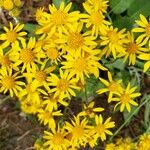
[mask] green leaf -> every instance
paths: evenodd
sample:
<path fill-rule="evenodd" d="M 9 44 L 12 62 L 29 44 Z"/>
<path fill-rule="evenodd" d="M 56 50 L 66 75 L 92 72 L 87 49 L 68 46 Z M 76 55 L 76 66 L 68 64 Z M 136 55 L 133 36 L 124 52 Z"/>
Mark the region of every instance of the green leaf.
<path fill-rule="evenodd" d="M 92 76 L 89 78 L 87 78 L 86 82 L 85 89 L 81 91 L 77 91 L 76 93 L 77 97 L 82 99 L 86 101 L 88 98 L 93 97 L 96 95 L 96 91 L 100 88 L 104 87 L 102 83 L 96 78 L 94 77 L 96 76 Z"/>
<path fill-rule="evenodd" d="M 132 20 L 134 20 L 138 18 L 140 14 L 142 14 L 146 16 L 146 17 L 150 15 L 150 1 L 148 0 L 135 0 L 135 1 L 129 8 L 127 12 L 127 13 Z"/>
<path fill-rule="evenodd" d="M 112 10 L 110 11 L 112 11 L 116 14 L 119 14 L 123 12 L 128 9 L 133 2 L 134 1 L 136 0 L 110 0 L 110 6 Z"/>
<path fill-rule="evenodd" d="M 146 131 L 146 134 L 150 134 L 150 126 L 149 126 Z"/>
<path fill-rule="evenodd" d="M 132 20 L 128 17 L 127 16 L 123 17 L 119 15 L 117 15 L 115 20 L 113 22 L 114 27 L 116 27 L 120 29 L 127 28 L 125 29 L 131 30 L 133 26 L 134 22 L 133 20 Z"/>
<path fill-rule="evenodd" d="M 24 27 L 24 30 L 28 31 L 31 37 L 32 36 L 36 33 L 35 32 L 39 26 L 39 25 L 31 23 L 26 23 Z"/>
<path fill-rule="evenodd" d="M 57 7 L 55 8 L 59 8 L 62 1 L 63 2 L 66 4 L 67 4 L 69 0 L 52 0 L 52 3 Z"/>
<path fill-rule="evenodd" d="M 123 59 L 118 59 L 114 61 L 111 65 L 113 67 L 120 70 L 124 70 L 124 69 L 126 65 L 127 64 L 123 62 Z"/>

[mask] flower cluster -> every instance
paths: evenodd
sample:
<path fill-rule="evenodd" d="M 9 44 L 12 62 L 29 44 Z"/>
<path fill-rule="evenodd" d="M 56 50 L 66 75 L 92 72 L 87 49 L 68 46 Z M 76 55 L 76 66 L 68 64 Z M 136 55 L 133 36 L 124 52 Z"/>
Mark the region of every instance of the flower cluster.
<path fill-rule="evenodd" d="M 121 113 L 126 109 L 131 112 L 131 105 L 137 106 L 138 104 L 135 99 L 141 95 L 140 92 L 136 92 L 137 87 L 128 82 L 128 85 L 123 84 L 121 79 L 113 79 L 113 74 L 103 65 L 101 60 L 109 57 L 115 59 L 124 57 L 125 62 L 127 59 L 130 65 L 136 65 L 136 58 L 149 61 L 144 64 L 144 71 L 148 70 L 150 66 L 150 56 L 148 44 L 150 41 L 150 24 L 143 15 L 139 15 L 141 20 L 136 22 L 139 27 L 135 27 L 132 31 L 126 31 L 126 29 L 119 30 L 118 28 L 114 28 L 112 24 L 106 16 L 108 4 L 108 0 L 87 0 L 83 3 L 84 13 L 71 10 L 72 2 L 66 5 L 63 1 L 58 8 L 53 4 L 48 6 L 49 12 L 45 11 L 44 8 L 39 8 L 36 12 L 35 16 L 38 26 L 33 37 L 28 37 L 27 31 L 24 31 L 24 24 L 19 23 L 14 25 L 10 22 L 9 27 L 3 26 L 4 31 L 0 35 L 0 93 L 8 94 L 12 97 L 17 97 L 21 105 L 22 111 L 28 114 L 32 114 L 36 115 L 41 124 L 45 125 L 48 129 L 44 133 L 42 145 L 35 143 L 35 148 L 41 150 L 71 150 L 86 146 L 88 143 L 91 148 L 97 145 L 100 138 L 102 141 L 106 140 L 106 134 L 112 135 L 112 132 L 108 130 L 115 126 L 114 121 L 111 121 L 111 117 L 105 119 L 101 112 L 105 109 L 101 107 L 95 107 L 95 101 L 86 102 L 83 106 L 83 111 L 78 113 L 77 115 L 73 114 L 71 119 L 67 119 L 63 116 L 66 109 L 78 92 L 83 92 L 87 79 L 93 76 L 102 83 L 104 87 L 96 90 L 98 94 L 107 93 L 108 99 L 108 103 L 115 102 L 114 110 L 120 106 Z M 9 10 L 13 9 L 14 5 L 19 6 L 21 2 L 16 0 L 12 1 L 6 8 L 7 0 L 3 0 L 1 4 L 5 9 Z M 100 71 L 104 71 L 108 73 L 108 79 L 104 78 L 100 76 Z M 134 32 L 140 32 L 140 36 L 135 38 Z"/>
<path fill-rule="evenodd" d="M 5 9 L 10 12 L 8 13 L 12 16 L 16 16 L 14 17 L 19 16 L 20 12 L 20 10 L 19 10 L 22 5 L 22 1 L 20 0 L 0 0 L 0 7 Z"/>
<path fill-rule="evenodd" d="M 141 134 L 137 142 L 132 142 L 134 141 L 129 138 L 122 139 L 122 138 L 117 140 L 116 143 L 113 143 L 107 144 L 105 150 L 149 150 L 150 148 L 149 142 L 150 140 L 150 135 L 148 134 L 143 134 L 142 136 Z"/>

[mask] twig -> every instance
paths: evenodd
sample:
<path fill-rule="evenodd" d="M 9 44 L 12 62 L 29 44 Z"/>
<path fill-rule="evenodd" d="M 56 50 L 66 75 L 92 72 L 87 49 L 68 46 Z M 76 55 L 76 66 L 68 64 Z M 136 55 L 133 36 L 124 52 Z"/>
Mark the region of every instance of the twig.
<path fill-rule="evenodd" d="M 26 131 L 22 136 L 21 136 L 16 140 L 19 141 L 23 139 L 23 138 L 29 134 L 30 134 L 31 130 Z"/>

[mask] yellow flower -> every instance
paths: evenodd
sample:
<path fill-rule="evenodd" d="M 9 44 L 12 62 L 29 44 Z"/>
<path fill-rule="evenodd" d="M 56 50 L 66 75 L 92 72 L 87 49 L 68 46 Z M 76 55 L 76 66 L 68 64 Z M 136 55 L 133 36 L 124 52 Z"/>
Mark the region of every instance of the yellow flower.
<path fill-rule="evenodd" d="M 99 33 L 102 34 L 106 33 L 107 28 L 108 28 L 107 26 L 111 24 L 111 23 L 105 20 L 105 16 L 102 14 L 103 13 L 92 9 L 91 8 L 88 4 L 87 6 L 87 3 L 83 3 L 84 8 L 87 12 L 89 14 L 82 14 L 79 16 L 83 19 L 81 21 L 85 22 L 86 23 L 86 27 L 89 28 L 91 28 L 92 32 L 92 35 L 95 35 L 97 37 Z"/>
<path fill-rule="evenodd" d="M 54 94 L 50 94 L 49 92 L 48 96 L 42 97 L 44 98 L 43 105 L 45 106 L 45 110 L 53 111 L 54 110 L 58 110 L 59 104 L 61 104 L 65 106 L 68 106 L 68 103 L 58 96 L 59 97 L 54 97 Z"/>
<path fill-rule="evenodd" d="M 109 117 L 104 123 L 102 115 L 96 115 L 95 120 L 96 126 L 95 124 L 94 131 L 95 135 L 94 135 L 97 140 L 99 137 L 100 137 L 102 141 L 106 140 L 106 134 L 111 135 L 113 135 L 111 131 L 107 130 L 110 128 L 116 127 L 115 126 L 115 122 L 111 121 L 113 122 L 109 121 L 111 120 L 111 117 Z"/>
<path fill-rule="evenodd" d="M 109 104 L 112 100 L 113 94 L 121 93 L 120 92 L 124 89 L 122 88 L 120 82 L 121 84 L 122 80 L 114 81 L 112 78 L 112 76 L 110 72 L 108 70 L 108 79 L 109 81 L 106 80 L 102 78 L 99 78 L 102 83 L 107 87 L 103 88 L 102 88 L 98 90 L 97 91 L 98 94 L 101 94 L 105 92 L 109 92 L 108 99 Z"/>
<path fill-rule="evenodd" d="M 111 143 L 112 144 L 107 144 L 105 150 L 116 150 L 115 144 Z"/>
<path fill-rule="evenodd" d="M 19 8 L 16 8 L 12 9 L 9 13 L 10 16 L 17 17 L 20 15 L 21 10 Z"/>
<path fill-rule="evenodd" d="M 25 88 L 21 90 L 18 96 L 20 101 L 32 101 L 32 103 L 36 104 L 40 104 L 41 102 L 41 98 L 44 94 L 44 96 L 47 95 L 48 95 L 46 91 L 44 90 L 43 89 L 43 88 L 39 86 L 38 82 L 35 80 L 30 81 L 32 82 L 27 83 Z"/>
<path fill-rule="evenodd" d="M 52 35 L 57 32 L 59 33 L 59 37 L 63 36 L 62 35 L 62 33 L 67 33 L 65 32 L 72 31 L 74 28 L 74 26 L 77 22 L 79 18 L 79 11 L 74 11 L 69 13 L 69 11 L 72 5 L 72 3 L 69 3 L 65 8 L 65 3 L 63 2 L 62 1 L 58 10 L 54 4 L 53 5 L 49 5 L 49 9 L 50 13 L 49 15 L 48 12 L 46 16 L 49 18 L 44 22 L 44 27 L 42 27 L 48 30 L 46 31 L 49 31 L 48 35 Z"/>
<path fill-rule="evenodd" d="M 39 109 L 38 112 L 37 117 L 38 115 L 38 119 L 41 121 L 39 122 L 44 124 L 45 125 L 49 125 L 47 126 L 51 129 L 55 129 L 56 127 L 56 123 L 54 117 L 56 116 L 60 116 L 64 115 L 60 112 L 62 111 L 53 111 L 53 112 L 43 109 Z"/>
<path fill-rule="evenodd" d="M 145 42 L 145 44 L 149 41 L 150 37 L 150 22 L 148 21 L 147 20 L 144 15 L 140 14 L 140 20 L 137 20 L 136 22 L 138 26 L 139 27 L 135 27 L 132 31 L 133 32 L 141 33 L 139 37 L 138 35 L 137 42 L 139 43 L 143 41 L 144 44 Z"/>
<path fill-rule="evenodd" d="M 4 9 L 5 9 L 9 11 L 13 9 L 14 5 L 12 0 L 3 0 L 3 5 Z"/>
<path fill-rule="evenodd" d="M 136 148 L 136 144 L 129 138 L 121 139 L 123 138 L 119 139 L 118 140 L 116 143 L 116 149 L 119 150 L 138 150 Z"/>
<path fill-rule="evenodd" d="M 71 99 L 71 96 L 76 96 L 75 92 L 74 91 L 75 89 L 79 89 L 80 88 L 76 86 L 77 80 L 74 78 L 72 76 L 69 72 L 70 71 L 65 71 L 63 72 L 60 68 L 59 74 L 60 72 L 60 78 L 57 77 L 57 75 L 53 74 L 52 73 L 50 77 L 48 77 L 47 81 L 51 82 L 48 84 L 53 87 L 50 92 L 53 93 L 54 91 L 54 97 L 58 97 L 62 99 L 66 97 L 70 99 Z"/>
<path fill-rule="evenodd" d="M 12 69 L 11 68 L 9 69 L 4 68 L 0 69 L 0 94 L 2 91 L 5 95 L 8 90 L 11 97 L 15 96 L 14 95 L 18 96 L 19 90 L 20 92 L 25 84 L 24 82 L 17 80 L 20 78 L 22 78 L 22 76 L 17 74 L 19 74 L 19 72 L 14 73 Z"/>
<path fill-rule="evenodd" d="M 85 144 L 89 141 L 87 141 L 90 136 L 90 130 L 92 127 L 86 124 L 89 122 L 85 119 L 87 118 L 85 118 L 82 120 L 81 121 L 79 116 L 77 116 L 75 117 L 74 115 L 74 120 L 71 120 L 71 123 L 67 122 L 65 123 L 65 127 L 63 127 L 67 130 L 68 134 L 68 137 L 70 140 L 72 148 L 78 147 L 81 146 L 85 146 Z"/>
<path fill-rule="evenodd" d="M 82 51 L 82 53 L 78 51 L 74 52 L 76 53 L 69 53 L 63 57 L 67 60 L 60 63 L 63 65 L 62 68 L 62 69 L 66 69 L 70 71 L 71 74 L 76 76 L 76 78 L 79 82 L 79 79 L 83 85 L 85 81 L 85 76 L 89 77 L 90 74 L 94 74 L 97 78 L 99 75 L 99 69 L 104 70 L 106 70 L 107 69 L 103 67 L 98 61 L 100 59 L 99 57 L 92 54 L 83 53 Z M 94 49 L 93 52 L 94 54 Z"/>
<path fill-rule="evenodd" d="M 10 45 L 13 46 L 15 46 L 16 42 L 18 45 L 18 41 L 19 41 L 23 42 L 24 40 L 23 36 L 24 36 L 28 33 L 24 32 L 21 32 L 22 28 L 23 30 L 24 24 L 18 24 L 14 27 L 16 28 L 13 28 L 13 25 L 10 21 L 10 29 L 4 26 L 4 29 L 6 33 L 2 33 L 0 36 L 0 40 L 5 41 L 1 46 L 4 48 Z"/>
<path fill-rule="evenodd" d="M 14 49 L 14 53 L 16 53 L 16 55 L 19 55 L 19 59 L 16 63 L 15 61 L 14 67 L 15 66 L 23 65 L 21 71 L 22 72 L 24 72 L 26 70 L 27 72 L 31 72 L 31 70 L 36 71 L 37 66 L 37 62 L 41 63 L 40 62 L 40 58 L 44 58 L 45 57 L 44 53 L 40 50 L 41 49 L 37 47 L 37 49 L 35 46 L 36 42 L 35 38 L 33 38 L 31 37 L 28 42 L 29 43 L 23 42 L 22 41 L 21 46 L 17 45 L 15 46 L 16 52 Z"/>
<path fill-rule="evenodd" d="M 37 9 L 36 12 L 35 16 L 36 20 L 38 23 L 38 24 L 43 25 L 42 23 L 45 22 L 48 18 L 47 19 L 47 14 L 48 13 L 44 12 L 44 7 L 41 7 Z"/>
<path fill-rule="evenodd" d="M 44 131 L 44 137 L 43 135 L 44 142 L 43 147 L 47 149 L 45 150 L 68 150 L 69 146 L 70 146 L 70 142 L 67 140 L 65 136 L 66 136 L 66 132 L 65 132 L 64 128 L 60 128 L 58 125 L 58 128 L 52 129 L 52 131 L 51 132 L 47 131 Z"/>
<path fill-rule="evenodd" d="M 137 57 L 142 60 L 146 60 L 147 61 L 144 65 L 144 69 L 143 72 L 149 71 L 148 70 L 150 66 L 150 53 L 144 53 L 142 54 L 141 54 Z"/>
<path fill-rule="evenodd" d="M 91 102 L 87 105 L 84 104 L 83 107 L 84 107 L 84 111 L 81 112 L 77 115 L 82 116 L 87 116 L 91 118 L 94 118 L 97 112 L 100 112 L 104 110 L 104 108 L 100 107 L 98 107 L 94 108 L 95 103 L 93 101 Z"/>
<path fill-rule="evenodd" d="M 150 150 L 150 143 L 149 145 L 150 141 L 150 135 L 148 134 L 144 134 L 142 135 L 141 135 L 138 143 L 138 147 L 137 150 Z"/>
<path fill-rule="evenodd" d="M 88 0 L 84 3 L 86 3 L 90 6 L 88 7 L 92 7 L 90 8 L 93 9 L 96 11 L 98 11 L 106 13 L 107 8 L 108 6 L 108 2 L 110 1 L 106 0 Z"/>
<path fill-rule="evenodd" d="M 59 64 L 57 63 L 61 61 L 61 57 L 63 53 L 61 50 L 61 49 L 58 48 L 53 46 L 45 46 L 44 48 L 46 56 L 47 56 L 48 60 L 50 60 L 51 63 L 57 64 Z"/>
<path fill-rule="evenodd" d="M 145 43 L 143 42 L 137 43 L 139 42 L 135 41 L 134 36 L 132 32 L 129 32 L 127 33 L 128 37 L 129 43 L 127 43 L 125 53 L 120 53 L 118 56 L 118 57 L 123 56 L 124 56 L 124 60 L 125 62 L 128 58 L 129 60 L 129 65 L 135 65 L 136 61 L 137 54 L 141 54 L 143 50 L 144 51 L 147 51 L 148 49 L 142 46 L 145 46 Z"/>
<path fill-rule="evenodd" d="M 15 6 L 20 7 L 22 4 L 21 0 L 13 0 L 13 1 L 15 5 Z"/>
<path fill-rule="evenodd" d="M 22 111 L 28 114 L 36 114 L 41 107 L 41 102 L 39 101 L 38 103 L 36 100 L 36 102 L 31 99 L 27 99 L 29 98 L 22 100 L 20 100 L 21 108 Z"/>
<path fill-rule="evenodd" d="M 127 87 L 119 93 L 116 94 L 120 97 L 113 98 L 114 100 L 119 101 L 115 106 L 115 109 L 118 105 L 122 105 L 120 107 L 120 111 L 123 112 L 125 108 L 126 107 L 129 113 L 131 111 L 131 107 L 130 105 L 138 106 L 138 103 L 133 100 L 135 98 L 140 96 L 142 94 L 138 92 L 136 92 L 134 91 L 138 88 L 136 86 L 132 87 L 131 86 L 129 82 L 127 86 Z"/>
<path fill-rule="evenodd" d="M 70 32 L 67 34 L 66 35 L 66 40 L 67 42 L 65 46 L 64 47 L 65 51 L 66 49 L 68 53 L 72 53 L 78 50 L 79 51 L 92 52 L 93 48 L 95 48 L 97 44 L 94 40 L 97 38 L 93 37 L 92 37 L 88 31 L 84 33 L 80 33 L 82 32 L 83 24 L 84 23 L 79 23 L 77 26 L 75 31 Z"/>
<path fill-rule="evenodd" d="M 105 46 L 105 47 L 102 52 L 104 56 L 105 54 L 107 58 L 112 52 L 113 57 L 116 59 L 116 55 L 119 53 L 123 53 L 125 52 L 124 45 L 126 43 L 128 43 L 128 39 L 127 41 L 126 36 L 125 29 L 123 29 L 119 31 L 118 32 L 118 28 L 113 29 L 112 25 L 109 29 L 108 27 L 106 34 L 105 34 L 100 37 L 101 38 L 101 42 L 100 44 L 101 46 Z"/>
<path fill-rule="evenodd" d="M 0 68 L 7 68 L 7 69 L 11 68 L 18 71 L 19 70 L 18 67 L 14 67 L 14 63 L 13 62 L 18 60 L 18 58 L 16 54 L 15 53 L 14 54 L 12 50 L 8 50 L 7 52 L 4 51 L 6 50 L 0 47 Z"/>
<path fill-rule="evenodd" d="M 48 75 L 56 69 L 56 66 L 51 66 L 46 68 L 46 63 L 48 62 L 44 61 L 43 62 L 41 66 L 39 64 L 36 69 L 37 70 L 31 70 L 31 72 L 23 73 L 23 76 L 27 78 L 26 79 L 30 84 L 33 80 L 33 79 L 38 82 L 35 82 L 40 86 L 44 86 L 47 91 L 48 91 L 50 90 L 49 85 L 47 81 L 47 79 Z"/>

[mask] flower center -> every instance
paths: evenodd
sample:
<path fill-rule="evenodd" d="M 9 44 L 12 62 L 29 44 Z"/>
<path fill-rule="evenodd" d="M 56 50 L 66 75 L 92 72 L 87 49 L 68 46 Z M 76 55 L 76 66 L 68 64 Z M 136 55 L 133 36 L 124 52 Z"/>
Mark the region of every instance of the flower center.
<path fill-rule="evenodd" d="M 92 108 L 88 108 L 84 111 L 86 111 L 87 115 L 89 115 L 93 113 L 93 109 Z"/>
<path fill-rule="evenodd" d="M 150 22 L 146 27 L 146 33 L 150 38 Z"/>
<path fill-rule="evenodd" d="M 35 57 L 34 53 L 29 49 L 25 49 L 21 51 L 20 56 L 20 57 L 24 64 L 25 63 L 29 63 L 33 62 L 33 61 Z"/>
<path fill-rule="evenodd" d="M 60 10 L 56 11 L 53 15 L 52 13 L 52 19 L 55 25 L 62 25 L 66 22 L 67 14 L 64 12 Z"/>
<path fill-rule="evenodd" d="M 42 70 L 38 71 L 37 70 L 35 77 L 37 80 L 41 82 L 46 80 L 46 73 Z"/>
<path fill-rule="evenodd" d="M 64 138 L 63 134 L 59 133 L 57 133 L 53 135 L 53 141 L 54 145 L 62 145 L 64 140 Z"/>
<path fill-rule="evenodd" d="M 54 60 L 58 58 L 59 53 L 57 49 L 55 48 L 51 48 L 47 50 L 46 53 L 48 57 L 52 60 Z"/>
<path fill-rule="evenodd" d="M 32 93 L 37 93 L 37 94 L 39 93 L 35 90 L 37 90 L 37 86 L 36 86 L 31 83 L 30 83 L 26 85 L 27 94 L 28 93 L 32 94 L 30 93 L 34 94 Z"/>
<path fill-rule="evenodd" d="M 5 89 L 11 89 L 15 87 L 15 79 L 14 78 L 10 76 L 6 76 L 2 81 L 2 84 Z"/>
<path fill-rule="evenodd" d="M 103 124 L 98 124 L 95 128 L 96 131 L 100 134 L 104 133 L 105 131 L 105 125 Z"/>
<path fill-rule="evenodd" d="M 84 130 L 82 126 L 79 125 L 75 127 L 74 128 L 72 132 L 72 133 L 75 138 L 79 138 L 83 136 L 84 132 Z"/>
<path fill-rule="evenodd" d="M 125 94 L 121 95 L 120 99 L 121 103 L 125 103 L 123 104 L 129 103 L 130 99 L 131 101 L 129 94 L 123 93 Z"/>
<path fill-rule="evenodd" d="M 74 62 L 74 66 L 73 66 L 76 71 L 79 72 L 83 72 L 86 68 L 86 60 L 84 58 L 80 58 L 78 59 Z"/>
<path fill-rule="evenodd" d="M 108 91 L 114 92 L 118 92 L 119 91 L 119 87 L 120 85 L 119 84 L 115 82 L 111 82 L 108 88 L 110 90 Z"/>
<path fill-rule="evenodd" d="M 107 34 L 109 38 L 110 42 L 113 42 L 111 43 L 116 44 L 118 42 L 119 38 L 118 34 L 114 31 L 109 31 Z"/>
<path fill-rule="evenodd" d="M 91 21 L 93 24 L 99 26 L 97 25 L 102 25 L 103 21 L 103 19 L 102 14 L 97 11 L 98 12 L 93 12 L 91 15 Z"/>
<path fill-rule="evenodd" d="M 9 31 L 5 34 L 7 35 L 7 40 L 12 43 L 16 41 L 17 37 L 17 33 L 14 31 Z"/>
<path fill-rule="evenodd" d="M 44 113 L 44 117 L 42 117 L 46 119 L 44 120 L 50 120 L 48 119 L 52 118 L 52 114 L 48 111 L 47 111 L 45 112 Z"/>
<path fill-rule="evenodd" d="M 69 85 L 68 81 L 64 79 L 60 79 L 57 84 L 57 88 L 61 91 L 66 91 L 68 89 Z"/>
<path fill-rule="evenodd" d="M 9 67 L 11 63 L 9 57 L 6 55 L 2 57 L 1 56 L 0 61 L 1 65 L 6 66 L 8 67 L 8 65 Z"/>
<path fill-rule="evenodd" d="M 134 54 L 135 53 L 137 52 L 138 48 L 137 44 L 135 43 L 129 43 L 127 48 L 127 52 L 130 53 Z"/>
<path fill-rule="evenodd" d="M 68 43 L 69 47 L 75 49 L 77 49 L 83 45 L 84 40 L 81 34 L 77 33 L 73 33 L 69 36 Z"/>

